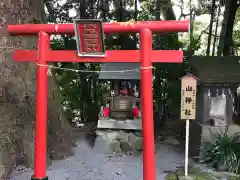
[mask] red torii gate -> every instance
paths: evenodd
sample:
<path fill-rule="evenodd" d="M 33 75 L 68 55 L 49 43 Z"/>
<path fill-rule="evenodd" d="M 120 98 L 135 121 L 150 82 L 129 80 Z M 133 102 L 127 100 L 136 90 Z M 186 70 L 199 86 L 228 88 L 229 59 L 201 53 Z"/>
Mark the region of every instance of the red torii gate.
<path fill-rule="evenodd" d="M 189 21 L 145 21 L 141 22 L 127 22 L 105 23 L 103 24 L 104 33 L 131 32 L 140 33 L 140 50 L 116 50 L 106 51 L 106 57 L 79 57 L 75 51 L 67 50 L 50 50 L 50 34 L 74 34 L 74 24 L 35 24 L 13 25 L 8 25 L 8 31 L 10 35 L 39 35 L 38 46 L 38 50 L 16 50 L 13 54 L 13 59 L 20 62 L 36 62 L 38 66 L 37 65 L 36 114 L 35 150 L 34 171 L 34 175 L 32 176 L 32 180 L 47 180 L 48 178 L 46 174 L 46 153 L 47 119 L 47 95 L 48 78 L 47 74 L 48 68 L 47 66 L 48 62 L 95 62 L 99 63 L 108 62 L 140 62 L 141 76 L 141 102 L 142 106 L 143 140 L 143 180 L 156 180 L 156 176 L 154 144 L 153 108 L 152 87 L 152 62 L 165 63 L 181 63 L 183 60 L 183 52 L 179 50 L 152 50 L 152 32 L 187 32 L 189 27 Z"/>

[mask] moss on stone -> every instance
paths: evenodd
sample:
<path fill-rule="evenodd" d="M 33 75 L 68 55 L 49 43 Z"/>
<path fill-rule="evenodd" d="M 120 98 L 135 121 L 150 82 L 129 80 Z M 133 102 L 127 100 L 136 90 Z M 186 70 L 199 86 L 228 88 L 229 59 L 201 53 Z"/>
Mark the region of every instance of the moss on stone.
<path fill-rule="evenodd" d="M 178 180 L 177 174 L 173 173 L 169 173 L 166 177 L 166 180 Z"/>
<path fill-rule="evenodd" d="M 239 175 L 238 177 L 236 176 L 228 176 L 228 180 L 239 180 L 240 179 Z"/>
<path fill-rule="evenodd" d="M 219 180 L 226 176 L 224 172 L 210 172 L 212 173 L 202 171 L 200 168 L 196 167 L 189 167 L 189 176 L 187 177 L 184 176 L 184 167 L 179 167 L 179 169 L 175 172 L 169 172 L 167 176 L 166 175 L 166 180 Z M 240 176 L 236 175 L 232 173 L 228 173 L 227 175 L 227 179 L 230 180 L 240 180 Z"/>
<path fill-rule="evenodd" d="M 215 180 L 210 174 L 206 172 L 202 172 L 200 169 L 196 168 L 189 168 L 189 177 L 185 177 L 184 175 L 184 171 L 183 168 L 181 168 L 175 173 L 169 173 L 166 178 L 168 180 L 176 180 L 174 179 L 179 180 L 177 179 L 182 180 Z"/>

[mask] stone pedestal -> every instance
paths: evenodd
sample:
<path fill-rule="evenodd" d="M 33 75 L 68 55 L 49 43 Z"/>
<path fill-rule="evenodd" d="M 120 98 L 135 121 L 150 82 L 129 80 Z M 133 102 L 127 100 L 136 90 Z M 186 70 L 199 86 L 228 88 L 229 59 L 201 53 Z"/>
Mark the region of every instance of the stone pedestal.
<path fill-rule="evenodd" d="M 142 136 L 141 136 L 136 133 L 130 132 L 130 133 L 122 131 L 106 131 L 100 130 L 102 131 L 97 131 L 97 136 L 94 148 L 95 149 L 98 151 L 107 152 L 122 152 L 137 151 L 141 151 L 142 149 Z"/>
<path fill-rule="evenodd" d="M 112 119 L 101 119 L 97 121 L 99 122 L 98 123 L 97 128 L 100 129 L 109 129 L 116 130 L 116 132 L 121 129 L 122 130 L 132 130 L 141 131 L 142 129 L 142 121 L 141 119 L 137 120 L 138 119 L 134 120 L 131 120 L 129 119 L 121 121 L 116 120 Z"/>

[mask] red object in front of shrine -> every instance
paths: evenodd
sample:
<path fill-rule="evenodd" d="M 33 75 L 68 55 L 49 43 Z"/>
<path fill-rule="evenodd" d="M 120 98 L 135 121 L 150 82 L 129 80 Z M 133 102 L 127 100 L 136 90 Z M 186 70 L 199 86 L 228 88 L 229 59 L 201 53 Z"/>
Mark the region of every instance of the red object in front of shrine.
<path fill-rule="evenodd" d="M 126 22 L 106 23 L 103 25 L 105 33 L 134 32 L 140 33 L 140 50 L 130 51 L 110 51 L 106 53 L 106 57 L 78 57 L 74 51 L 50 51 L 49 47 L 50 43 L 49 42 L 50 34 L 74 34 L 74 24 L 34 24 L 12 25 L 8 25 L 8 32 L 12 35 L 37 35 L 39 32 L 39 45 L 37 51 L 21 50 L 16 51 L 13 55 L 13 59 L 17 61 L 34 61 L 38 63 L 37 70 L 37 79 L 36 132 L 34 175 L 32 179 L 46 179 L 46 159 L 47 119 L 47 68 L 47 62 L 53 61 L 56 62 L 113 62 L 140 62 L 141 68 L 141 95 L 143 139 L 143 180 L 156 180 L 155 154 L 154 141 L 153 112 L 152 85 L 152 62 L 164 62 L 181 63 L 183 60 L 183 53 L 180 51 L 168 51 L 165 53 L 161 50 L 152 51 L 152 32 L 184 32 L 188 31 L 189 21 L 145 21 L 141 22 Z"/>
<path fill-rule="evenodd" d="M 138 108 L 139 107 L 136 107 L 132 108 L 132 113 L 134 117 L 135 118 L 139 118 L 140 116 L 140 112 Z"/>
<path fill-rule="evenodd" d="M 125 89 L 121 90 L 120 89 L 120 94 L 123 95 L 127 95 L 128 93 L 129 92 Z"/>
<path fill-rule="evenodd" d="M 104 107 L 103 112 L 103 116 L 104 118 L 108 118 L 110 114 L 110 108 L 106 107 Z"/>

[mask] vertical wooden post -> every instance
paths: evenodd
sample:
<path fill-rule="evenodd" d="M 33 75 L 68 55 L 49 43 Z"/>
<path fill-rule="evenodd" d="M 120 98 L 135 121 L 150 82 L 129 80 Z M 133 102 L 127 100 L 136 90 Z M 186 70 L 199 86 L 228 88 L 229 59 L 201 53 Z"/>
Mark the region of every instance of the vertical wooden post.
<path fill-rule="evenodd" d="M 47 147 L 47 107 L 48 85 L 48 78 L 47 73 L 48 69 L 47 64 L 47 55 L 50 49 L 50 36 L 44 32 L 39 32 L 38 48 L 37 67 L 37 78 L 36 101 L 36 120 L 35 143 L 35 149 L 34 170 L 34 174 L 32 178 L 32 180 L 46 180 L 48 179 L 46 175 L 46 157 L 47 151 L 46 153 Z"/>
<path fill-rule="evenodd" d="M 141 93 L 142 115 L 142 120 L 143 126 L 142 124 L 143 136 L 143 179 L 146 180 L 156 180 L 155 154 L 154 139 L 154 135 L 153 112 L 153 108 L 152 85 L 152 62 L 150 58 L 149 59 L 152 49 L 152 32 L 148 29 L 144 29 L 140 31 L 140 55 L 141 77 Z"/>
<path fill-rule="evenodd" d="M 186 121 L 186 130 L 185 149 L 185 176 L 188 176 L 188 172 L 189 156 L 189 136 L 190 124 L 189 120 L 194 120 L 196 117 L 196 100 L 197 84 L 197 80 L 200 80 L 194 76 L 190 74 L 188 74 L 181 78 L 181 119 L 187 120 Z"/>

